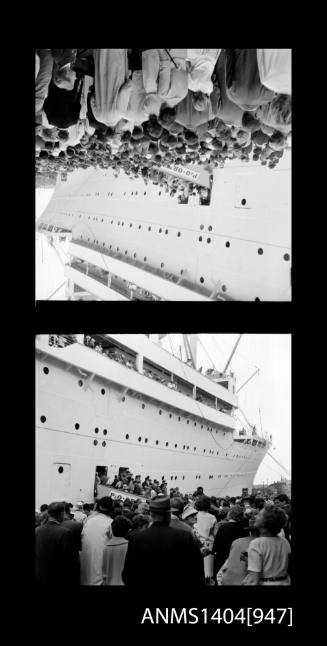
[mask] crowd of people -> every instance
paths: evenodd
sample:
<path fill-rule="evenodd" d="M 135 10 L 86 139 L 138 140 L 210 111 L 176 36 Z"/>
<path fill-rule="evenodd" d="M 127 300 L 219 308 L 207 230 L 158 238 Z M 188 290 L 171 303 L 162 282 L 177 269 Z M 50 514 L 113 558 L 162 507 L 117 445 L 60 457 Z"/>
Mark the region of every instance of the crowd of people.
<path fill-rule="evenodd" d="M 126 498 L 122 500 L 107 496 L 97 499 L 95 504 L 56 502 L 42 506 L 36 513 L 36 582 L 40 585 L 108 585 L 144 586 L 259 585 L 290 585 L 291 500 L 283 493 L 271 500 L 264 496 L 244 496 L 219 498 L 206 496 L 201 486 L 192 494 L 181 494 L 177 488 L 171 489 L 169 495 L 159 487 L 155 487 L 155 495 L 148 500 Z"/>
<path fill-rule="evenodd" d="M 189 194 L 198 195 L 204 204 L 208 203 L 210 190 L 206 187 L 169 174 L 174 165 L 201 166 L 211 173 L 215 167 L 223 168 L 226 160 L 237 159 L 243 162 L 256 161 L 273 169 L 291 144 L 291 50 L 171 49 L 133 50 L 115 49 L 63 50 L 39 49 L 36 53 L 36 82 L 35 121 L 36 173 L 56 173 L 64 179 L 77 168 L 112 169 L 115 178 L 121 173 L 131 180 L 141 178 L 145 185 L 151 182 L 182 203 L 187 201 Z"/>

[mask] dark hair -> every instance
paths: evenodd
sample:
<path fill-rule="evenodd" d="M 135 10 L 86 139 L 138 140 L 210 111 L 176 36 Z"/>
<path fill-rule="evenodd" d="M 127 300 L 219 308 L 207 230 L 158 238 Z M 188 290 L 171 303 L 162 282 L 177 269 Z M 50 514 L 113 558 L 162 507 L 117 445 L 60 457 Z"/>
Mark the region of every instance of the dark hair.
<path fill-rule="evenodd" d="M 48 515 L 58 520 L 60 519 L 62 515 L 65 510 L 65 503 L 63 502 L 54 502 L 49 505 L 49 506 L 47 510 Z"/>
<path fill-rule="evenodd" d="M 46 504 L 42 504 L 40 507 L 40 512 L 43 512 L 49 509 L 47 508 L 50 507 Z"/>
<path fill-rule="evenodd" d="M 253 132 L 256 130 L 260 129 L 260 121 L 254 117 L 252 113 L 250 112 L 245 111 L 242 116 L 242 127 Z"/>
<path fill-rule="evenodd" d="M 115 537 L 122 537 L 126 538 L 127 535 L 132 525 L 130 520 L 124 516 L 122 515 L 117 515 L 112 522 L 111 526 L 112 532 Z"/>
<path fill-rule="evenodd" d="M 259 510 L 263 508 L 265 504 L 265 499 L 259 496 L 255 498 L 254 503 L 254 508 Z"/>
<path fill-rule="evenodd" d="M 145 526 L 147 527 L 149 524 L 150 520 L 149 516 L 148 516 L 144 514 L 135 514 L 131 520 L 132 528 L 132 529 L 136 529 L 141 528 Z"/>
<path fill-rule="evenodd" d="M 262 526 L 266 528 L 270 533 L 276 536 L 280 531 L 287 523 L 287 516 L 285 512 L 279 506 L 275 506 L 264 507 Z"/>
<path fill-rule="evenodd" d="M 166 107 L 161 108 L 160 113 L 160 119 L 163 123 L 167 125 L 171 125 L 175 120 L 176 116 L 176 109 L 171 107 L 166 106 Z"/>
<path fill-rule="evenodd" d="M 239 522 L 243 520 L 244 518 L 244 513 L 243 508 L 238 505 L 233 506 L 235 507 L 230 508 L 228 515 L 229 519 Z"/>
<path fill-rule="evenodd" d="M 163 128 L 162 127 L 158 122 L 156 118 L 152 118 L 149 122 L 148 128 L 148 132 L 150 136 L 156 139 L 159 139 L 163 132 Z"/>
<path fill-rule="evenodd" d="M 207 496 L 203 495 L 198 498 L 196 502 L 195 507 L 198 511 L 209 511 L 211 503 L 210 498 Z"/>

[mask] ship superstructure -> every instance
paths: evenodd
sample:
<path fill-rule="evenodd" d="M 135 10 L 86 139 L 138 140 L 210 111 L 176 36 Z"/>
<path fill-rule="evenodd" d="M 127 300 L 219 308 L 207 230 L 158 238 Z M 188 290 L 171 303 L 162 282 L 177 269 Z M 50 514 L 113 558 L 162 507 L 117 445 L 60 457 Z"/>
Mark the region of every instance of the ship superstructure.
<path fill-rule="evenodd" d="M 93 501 L 95 473 L 101 469 L 112 479 L 123 465 L 137 475 L 165 478 L 169 488 L 179 486 L 181 492 L 193 492 L 200 484 L 208 495 L 239 495 L 244 488 L 250 489 L 257 469 L 270 446 L 269 439 L 259 436 L 255 430 L 250 433 L 244 430 L 237 431 L 234 414 L 238 405 L 234 375 L 211 370 L 206 375 L 174 356 L 144 335 L 105 334 L 101 335 L 37 335 L 36 340 L 36 505 L 56 499 Z"/>
<path fill-rule="evenodd" d="M 38 230 L 48 234 L 63 232 L 70 236 L 69 250 L 70 261 L 65 268 L 68 298 L 72 300 L 82 299 L 90 293 L 95 300 L 196 300 L 291 301 L 291 180 L 289 167 L 269 171 L 259 164 L 231 164 L 227 168 L 214 170 L 210 206 L 180 204 L 159 186 L 144 185 L 141 178 L 128 183 L 125 176 L 114 177 L 111 169 L 99 171 L 94 169 L 80 170 L 70 174 L 67 181 L 58 185 L 50 202 L 38 222 Z"/>

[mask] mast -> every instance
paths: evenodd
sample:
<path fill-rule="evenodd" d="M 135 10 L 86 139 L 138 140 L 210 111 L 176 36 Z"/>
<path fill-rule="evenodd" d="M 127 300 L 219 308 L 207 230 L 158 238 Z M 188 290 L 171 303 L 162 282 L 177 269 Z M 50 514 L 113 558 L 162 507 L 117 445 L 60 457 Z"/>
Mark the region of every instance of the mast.
<path fill-rule="evenodd" d="M 242 334 L 240 334 L 236 342 L 229 358 L 223 371 L 223 373 L 226 373 L 228 367 L 234 354 L 242 336 Z"/>
<path fill-rule="evenodd" d="M 240 386 L 236 392 L 237 393 L 239 393 L 242 388 L 258 373 L 260 372 L 260 370 L 258 367 L 255 372 Z"/>
<path fill-rule="evenodd" d="M 183 334 L 182 336 L 183 336 L 184 345 L 187 361 L 195 370 L 196 368 L 196 354 L 194 354 L 190 341 L 187 334 Z M 192 343 L 193 346 L 195 344 L 193 343 Z M 196 335 L 191 335 L 194 336 Z"/>

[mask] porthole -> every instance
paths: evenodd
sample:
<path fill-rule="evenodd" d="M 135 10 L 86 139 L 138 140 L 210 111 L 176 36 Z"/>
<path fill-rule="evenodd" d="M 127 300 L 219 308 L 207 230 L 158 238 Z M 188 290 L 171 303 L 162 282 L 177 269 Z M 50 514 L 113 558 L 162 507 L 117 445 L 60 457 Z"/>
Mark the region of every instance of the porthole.
<path fill-rule="evenodd" d="M 130 225 L 130 229 L 132 227 L 132 223 L 130 223 L 129 227 Z"/>
<path fill-rule="evenodd" d="M 138 437 L 138 442 L 141 442 L 142 438 L 140 437 Z"/>
<path fill-rule="evenodd" d="M 138 229 L 141 229 L 142 227 L 142 225 L 140 225 L 139 224 Z"/>
<path fill-rule="evenodd" d="M 148 443 L 148 438 L 145 438 L 144 442 L 145 440 L 145 443 Z"/>
<path fill-rule="evenodd" d="M 94 440 L 93 443 L 95 446 L 99 443 L 98 442 L 97 440 Z"/>
<path fill-rule="evenodd" d="M 78 386 L 81 387 L 83 386 L 83 381 L 81 380 L 78 381 Z"/>
<path fill-rule="evenodd" d="M 263 254 L 263 250 L 264 249 L 260 248 L 258 250 L 258 255 L 262 255 Z"/>
<path fill-rule="evenodd" d="M 203 425 L 201 425 L 201 429 L 203 429 Z"/>
<path fill-rule="evenodd" d="M 189 424 L 189 420 L 187 420 L 187 424 Z"/>
<path fill-rule="evenodd" d="M 116 248 L 117 252 L 119 252 L 119 247 Z"/>
<path fill-rule="evenodd" d="M 165 233 L 166 234 L 168 234 L 168 230 L 166 228 Z"/>
<path fill-rule="evenodd" d="M 58 473 L 62 474 L 64 470 L 64 469 L 61 465 L 58 469 Z"/>
<path fill-rule="evenodd" d="M 96 434 L 99 432 L 99 428 L 97 427 L 94 429 Z"/>
<path fill-rule="evenodd" d="M 185 445 L 183 445 L 183 450 L 185 450 Z"/>
<path fill-rule="evenodd" d="M 258 297 L 257 297 L 253 300 L 255 301 L 259 301 L 262 300 Z"/>
<path fill-rule="evenodd" d="M 195 428 L 197 424 L 196 423 L 195 421 L 194 424 Z"/>
<path fill-rule="evenodd" d="M 204 283 L 204 277 L 200 277 L 200 283 Z"/>
<path fill-rule="evenodd" d="M 211 243 L 211 238 L 207 238 L 207 243 Z"/>
<path fill-rule="evenodd" d="M 195 446 L 193 450 L 196 451 L 196 447 Z"/>
<path fill-rule="evenodd" d="M 104 440 L 102 443 L 103 448 L 104 447 L 106 446 L 106 442 Z"/>
<path fill-rule="evenodd" d="M 160 416 L 162 414 L 162 410 L 160 408 L 159 413 Z"/>
<path fill-rule="evenodd" d="M 171 476 L 170 479 L 173 480 L 173 476 Z"/>
<path fill-rule="evenodd" d="M 160 266 L 162 267 L 160 268 L 164 268 L 164 263 L 162 262 Z"/>
<path fill-rule="evenodd" d="M 241 204 L 244 205 L 246 204 L 246 200 L 244 197 L 241 201 Z"/>
<path fill-rule="evenodd" d="M 177 480 L 177 476 L 175 476 L 175 480 Z"/>
<path fill-rule="evenodd" d="M 185 478 L 184 474 L 182 477 L 183 481 Z"/>
<path fill-rule="evenodd" d="M 159 230 L 159 233 L 163 232 L 162 231 L 161 227 Z"/>
<path fill-rule="evenodd" d="M 226 285 L 222 285 L 222 291 L 225 292 L 227 291 L 227 289 Z"/>
<path fill-rule="evenodd" d="M 105 393 L 105 389 L 102 388 L 101 390 L 101 394 L 104 395 Z"/>
<path fill-rule="evenodd" d="M 49 373 L 49 369 L 46 367 L 44 367 L 43 370 L 44 373 L 47 374 Z"/>
<path fill-rule="evenodd" d="M 210 225 L 209 224 L 208 231 L 212 231 L 212 226 Z"/>
<path fill-rule="evenodd" d="M 125 255 L 127 255 L 128 251 L 126 249 L 125 251 Z"/>
<path fill-rule="evenodd" d="M 175 443 L 174 448 L 177 448 L 179 446 L 176 444 Z"/>
<path fill-rule="evenodd" d="M 79 423 L 75 423 L 75 428 L 77 431 L 80 427 Z"/>
<path fill-rule="evenodd" d="M 181 232 L 178 232 L 177 235 L 177 237 L 180 237 L 181 236 Z"/>
<path fill-rule="evenodd" d="M 111 224 L 113 224 L 113 220 L 111 220 Z"/>
<path fill-rule="evenodd" d="M 41 422 L 44 423 L 46 422 L 46 417 L 45 416 L 41 416 L 40 419 Z"/>
<path fill-rule="evenodd" d="M 167 441 L 165 444 L 166 448 L 169 444 Z"/>
<path fill-rule="evenodd" d="M 159 441 L 157 439 L 155 443 L 156 443 L 157 446 L 159 443 Z"/>
<path fill-rule="evenodd" d="M 180 415 L 178 418 L 178 421 L 182 420 L 181 419 Z"/>
<path fill-rule="evenodd" d="M 145 404 L 143 402 L 142 407 L 143 410 L 145 408 Z"/>
<path fill-rule="evenodd" d="M 289 261 L 290 259 L 290 255 L 286 253 L 287 254 L 284 254 L 283 258 L 285 261 Z"/>
<path fill-rule="evenodd" d="M 136 258 L 137 254 L 135 253 L 134 252 L 133 257 Z"/>
<path fill-rule="evenodd" d="M 201 235 L 199 238 L 200 243 L 201 242 L 202 242 L 203 239 Z"/>
<path fill-rule="evenodd" d="M 125 397 L 124 395 L 122 398 L 123 403 L 124 402 L 126 398 Z"/>
<path fill-rule="evenodd" d="M 202 223 L 200 226 L 200 230 L 203 230 L 204 229 L 204 225 Z"/>
<path fill-rule="evenodd" d="M 151 231 L 151 226 L 149 226 L 148 229 L 148 231 Z"/>
<path fill-rule="evenodd" d="M 183 275 L 184 271 L 183 269 L 181 270 L 180 271 L 180 275 Z"/>
<path fill-rule="evenodd" d="M 206 449 L 203 449 L 204 454 L 206 451 Z"/>
<path fill-rule="evenodd" d="M 230 247 L 230 243 L 228 240 L 225 244 L 225 245 L 228 249 Z"/>
<path fill-rule="evenodd" d="M 125 440 L 126 438 L 128 441 L 129 437 L 129 434 L 126 434 L 125 436 Z"/>
<path fill-rule="evenodd" d="M 118 223 L 118 227 L 120 225 L 120 221 L 118 221 L 117 225 Z"/>
<path fill-rule="evenodd" d="M 148 261 L 147 260 L 147 257 L 144 257 L 144 262 Z"/>

